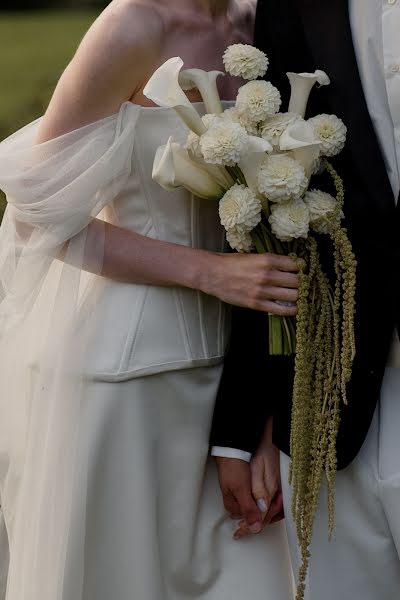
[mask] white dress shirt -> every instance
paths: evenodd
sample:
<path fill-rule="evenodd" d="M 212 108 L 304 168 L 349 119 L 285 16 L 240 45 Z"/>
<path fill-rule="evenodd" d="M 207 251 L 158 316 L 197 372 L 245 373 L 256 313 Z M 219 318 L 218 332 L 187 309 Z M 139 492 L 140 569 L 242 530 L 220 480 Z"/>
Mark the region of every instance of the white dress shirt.
<path fill-rule="evenodd" d="M 397 202 L 400 190 L 400 0 L 349 0 L 350 19 L 354 46 L 365 97 L 373 125 L 378 138 L 395 198 Z M 234 449 L 213 447 L 212 455 L 236 458 L 249 461 L 251 457 L 249 453 Z M 388 365 L 400 368 L 400 342 L 395 331 L 388 361 Z"/>

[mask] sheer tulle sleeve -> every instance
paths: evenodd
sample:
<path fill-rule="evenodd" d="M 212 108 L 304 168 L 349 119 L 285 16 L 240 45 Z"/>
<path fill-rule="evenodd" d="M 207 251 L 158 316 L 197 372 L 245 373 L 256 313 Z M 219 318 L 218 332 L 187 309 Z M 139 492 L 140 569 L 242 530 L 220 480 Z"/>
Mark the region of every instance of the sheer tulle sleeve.
<path fill-rule="evenodd" d="M 114 197 L 118 194 L 130 173 L 134 140 L 134 131 L 140 108 L 130 103 L 124 103 L 119 113 L 39 145 L 34 144 L 40 120 L 28 125 L 0 144 L 0 188 L 6 193 L 8 204 L 0 235 L 0 280 L 4 297 L 9 297 L 12 301 L 31 298 L 30 294 L 37 294 L 51 262 L 59 253 L 64 244 L 68 242 L 67 254 L 79 265 L 78 247 L 82 247 L 82 239 L 75 239 Z"/>
<path fill-rule="evenodd" d="M 7 195 L 8 205 L 0 231 L 0 466 L 0 494 L 14 510 L 12 515 L 5 514 L 11 551 L 6 598 L 11 600 L 62 600 L 62 582 L 72 518 L 83 526 L 85 500 L 83 496 L 80 515 L 71 504 L 72 490 L 78 473 L 85 469 L 85 457 L 78 454 L 80 411 L 90 379 L 85 369 L 85 357 L 94 329 L 102 324 L 96 322 L 96 280 L 103 269 L 104 233 L 101 227 L 91 228 L 90 224 L 124 187 L 131 170 L 136 121 L 141 108 L 126 102 L 116 114 L 42 144 L 34 144 L 40 120 L 30 124 L 0 144 L 0 187 Z M 82 573 L 76 568 L 74 600 L 82 599 Z M 76 548 L 73 553 L 77 565 L 82 564 L 84 548 Z M 45 565 L 56 563 L 56 568 L 49 572 Z"/>

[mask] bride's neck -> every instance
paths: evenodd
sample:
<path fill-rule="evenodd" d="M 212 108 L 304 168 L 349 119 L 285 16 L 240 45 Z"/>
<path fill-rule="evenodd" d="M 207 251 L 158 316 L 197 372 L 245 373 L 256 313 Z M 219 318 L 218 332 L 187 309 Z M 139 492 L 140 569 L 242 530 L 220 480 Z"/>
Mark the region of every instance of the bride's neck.
<path fill-rule="evenodd" d="M 189 8 L 201 13 L 207 16 L 214 17 L 224 15 L 227 11 L 232 0 L 169 0 L 168 5 L 174 5 L 177 9 L 181 8 L 186 10 Z"/>

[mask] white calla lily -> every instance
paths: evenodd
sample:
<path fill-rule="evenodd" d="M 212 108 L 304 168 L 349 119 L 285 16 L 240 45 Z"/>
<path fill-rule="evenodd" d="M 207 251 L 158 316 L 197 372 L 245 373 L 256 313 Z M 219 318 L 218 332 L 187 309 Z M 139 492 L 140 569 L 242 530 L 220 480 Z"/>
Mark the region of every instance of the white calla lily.
<path fill-rule="evenodd" d="M 313 127 L 310 123 L 301 119 L 290 124 L 283 133 L 280 139 L 279 146 L 280 150 L 284 152 L 289 152 L 293 158 L 302 164 L 308 178 L 310 178 L 314 170 L 316 163 L 321 153 L 321 143 L 317 138 Z"/>
<path fill-rule="evenodd" d="M 224 73 L 220 71 L 209 71 L 209 72 L 199 69 L 189 69 L 181 72 L 179 76 L 179 83 L 182 89 L 186 91 L 194 89 L 198 89 L 205 104 L 206 113 L 211 114 L 221 114 L 223 110 L 217 86 L 217 80 L 220 75 L 224 76 Z"/>
<path fill-rule="evenodd" d="M 321 145 L 320 141 L 316 136 L 313 125 L 307 121 L 302 119 L 289 124 L 288 126 L 281 135 L 279 142 L 279 147 L 281 151 L 295 150 L 313 145 L 317 145 L 318 147 Z"/>
<path fill-rule="evenodd" d="M 186 149 L 174 142 L 171 136 L 166 145 L 158 148 L 154 161 L 152 177 L 161 187 L 167 191 L 172 191 L 179 187 L 183 187 L 198 197 L 206 199 L 219 199 L 224 195 L 225 191 L 215 180 L 211 175 L 191 159 Z"/>
<path fill-rule="evenodd" d="M 288 112 L 298 113 L 301 117 L 305 117 L 309 97 L 312 89 L 317 82 L 321 86 L 330 85 L 330 80 L 327 74 L 324 71 L 318 70 L 313 73 L 296 73 L 288 72 L 287 76 L 290 82 L 291 88 L 291 95 Z"/>
<path fill-rule="evenodd" d="M 201 168 L 205 171 L 226 191 L 234 185 L 235 181 L 225 168 L 220 166 L 206 163 L 203 159 L 195 156 L 189 151 L 189 156 L 193 162 L 197 164 Z"/>
<path fill-rule="evenodd" d="M 165 62 L 162 66 L 157 69 L 146 85 L 143 91 L 144 95 L 156 104 L 161 107 L 174 109 L 179 115 L 188 127 L 198 135 L 202 135 L 206 130 L 205 126 L 196 110 L 184 92 L 179 83 L 179 76 L 184 63 L 180 57 L 173 57 Z"/>
<path fill-rule="evenodd" d="M 266 153 L 271 153 L 273 149 L 272 145 L 266 140 L 254 136 L 250 136 L 250 140 L 248 150 L 239 163 L 239 166 L 246 180 L 247 185 L 257 197 L 261 197 L 258 187 L 258 176 L 260 165 L 265 156 Z"/>
<path fill-rule="evenodd" d="M 248 154 L 261 153 L 269 153 L 273 151 L 273 146 L 266 140 L 262 138 L 254 136 L 249 136 Z"/>

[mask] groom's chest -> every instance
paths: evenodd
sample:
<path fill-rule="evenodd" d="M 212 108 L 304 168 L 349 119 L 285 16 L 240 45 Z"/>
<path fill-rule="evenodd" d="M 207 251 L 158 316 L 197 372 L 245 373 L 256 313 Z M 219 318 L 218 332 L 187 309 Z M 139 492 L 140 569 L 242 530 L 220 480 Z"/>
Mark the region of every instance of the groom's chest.
<path fill-rule="evenodd" d="M 271 69 L 269 75 L 278 84 L 283 96 L 284 103 L 289 99 L 290 89 L 286 75 L 287 71 L 308 72 L 321 69 L 327 72 L 332 83 L 311 96 L 310 111 L 319 110 L 324 107 L 340 113 L 355 122 L 357 118 L 356 111 L 365 100 L 354 46 L 349 10 L 352 0 L 278 0 L 259 0 L 259 8 L 256 24 L 255 45 L 265 50 L 270 58 Z"/>
<path fill-rule="evenodd" d="M 269 54 L 271 67 L 270 77 L 281 90 L 285 107 L 290 91 L 286 76 L 287 71 L 311 71 L 321 69 L 327 72 L 331 80 L 331 85 L 313 92 L 310 104 L 310 113 L 331 112 L 342 118 L 348 128 L 348 140 L 346 150 L 340 158 L 340 167 L 345 176 L 352 204 L 349 210 L 367 222 L 369 215 L 374 215 L 375 222 L 394 222 L 395 200 L 387 168 L 387 164 L 368 105 L 361 71 L 359 64 L 360 57 L 356 55 L 351 18 L 351 0 L 260 0 L 258 12 L 255 45 L 262 48 Z M 371 0 L 359 0 L 365 5 Z M 381 6 L 382 0 L 372 0 Z M 360 39 L 365 31 L 359 31 Z"/>

